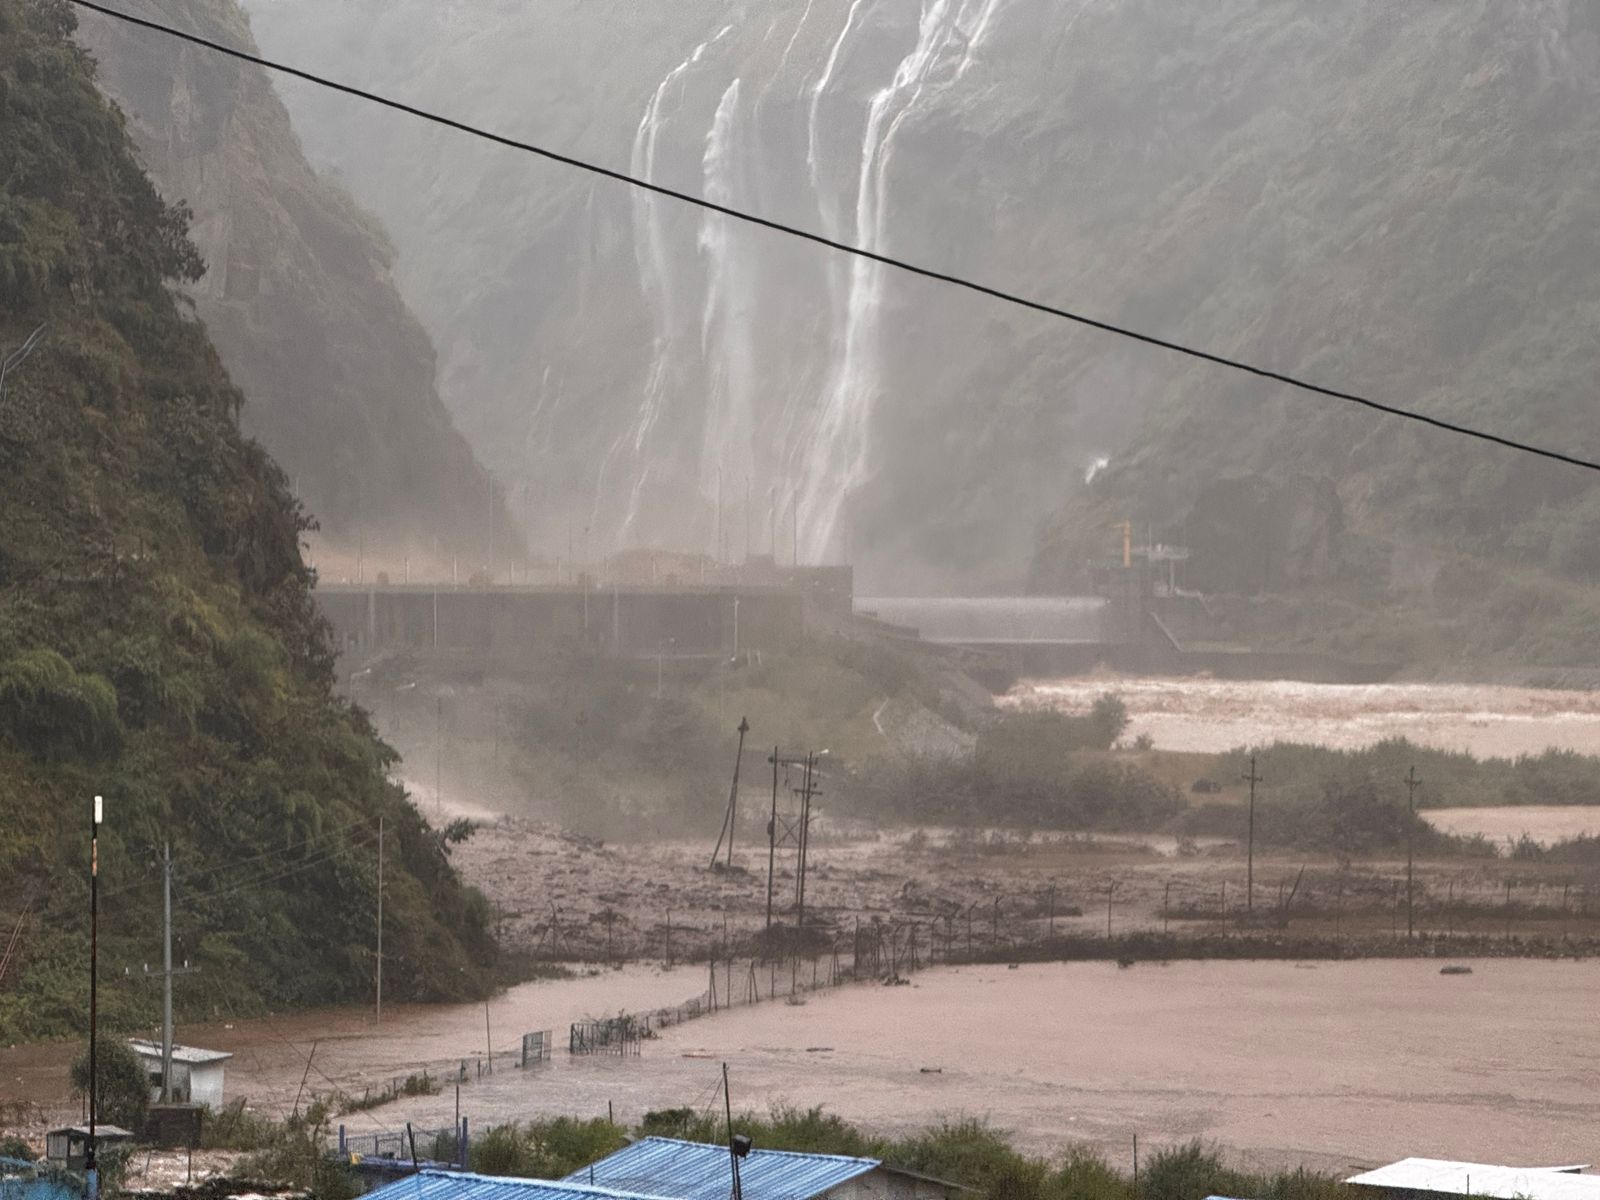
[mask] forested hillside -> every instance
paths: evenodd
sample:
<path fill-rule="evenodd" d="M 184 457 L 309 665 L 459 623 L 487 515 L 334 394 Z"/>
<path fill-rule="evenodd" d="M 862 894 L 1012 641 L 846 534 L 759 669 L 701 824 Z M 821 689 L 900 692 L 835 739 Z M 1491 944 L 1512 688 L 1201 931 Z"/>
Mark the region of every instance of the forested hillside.
<path fill-rule="evenodd" d="M 1600 216 L 1600 17 L 1590 4 L 1517 0 L 1501 3 L 1298 11 L 1294 20 L 1247 5 L 1217 5 L 1193 20 L 1203 57 L 1171 52 L 1155 60 L 1150 105 L 1195 114 L 1210 153 L 1198 160 L 1175 148 L 1144 247 L 1130 257 L 1128 316 L 1141 325 L 1321 382 L 1591 459 L 1600 457 L 1595 379 L 1600 357 L 1600 246 L 1590 233 Z M 1235 631 L 1247 638 L 1411 661 L 1561 665 L 1600 662 L 1600 608 L 1591 597 L 1600 569 L 1600 476 L 1199 366 L 1153 391 L 1142 428 L 1089 485 L 1077 487 L 1043 536 L 1034 575 L 1041 588 L 1072 588 L 1112 522 L 1130 518 L 1162 540 L 1190 544 L 1189 587 L 1226 596 Z"/>
<path fill-rule="evenodd" d="M 453 874 L 444 835 L 428 827 L 384 773 L 392 757 L 362 716 L 330 693 L 331 659 L 299 548 L 307 517 L 290 496 L 283 472 L 237 426 L 244 401 L 179 291 L 199 279 L 204 264 L 186 235 L 187 212 L 163 203 L 134 158 L 123 119 L 97 92 L 90 58 L 74 43 L 72 10 L 60 0 L 0 0 L 0 346 L 9 352 L 40 324 L 48 326 L 37 350 L 7 376 L 0 406 L 0 949 L 22 929 L 0 985 L 0 1040 L 81 1032 L 85 1011 L 90 797 L 104 793 L 101 1018 L 120 1026 L 152 1015 L 156 989 L 122 971 L 159 958 L 158 847 L 169 838 L 176 867 L 177 954 L 204 970 L 179 991 L 186 1008 L 208 1012 L 367 997 L 372 973 L 378 819 L 389 828 L 386 915 L 389 994 L 416 998 L 468 994 L 485 988 L 494 953 L 483 904 Z"/>
<path fill-rule="evenodd" d="M 404 553 L 438 564 L 457 554 L 463 567 L 486 560 L 489 479 L 437 396 L 434 346 L 397 292 L 391 277 L 392 251 L 383 229 L 332 180 L 311 170 L 272 81 L 259 69 L 87 12 L 79 35 L 99 61 L 100 85 L 126 113 L 138 152 L 163 196 L 193 209 L 192 237 L 208 268 L 191 290 L 224 363 L 247 395 L 241 422 L 279 462 L 327 538 L 354 551 L 363 541 L 393 563 Z M 233 0 L 184 0 L 177 4 L 135 0 L 126 9 L 239 47 L 252 47 L 248 22 Z M 503 490 L 496 498 L 499 551 L 504 556 L 521 541 L 506 518 Z"/>

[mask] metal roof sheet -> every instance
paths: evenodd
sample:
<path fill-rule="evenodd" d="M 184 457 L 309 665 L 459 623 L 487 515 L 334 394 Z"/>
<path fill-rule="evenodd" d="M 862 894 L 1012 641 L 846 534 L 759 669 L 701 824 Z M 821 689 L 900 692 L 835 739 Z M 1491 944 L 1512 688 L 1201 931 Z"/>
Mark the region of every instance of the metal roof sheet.
<path fill-rule="evenodd" d="M 465 1172 L 426 1169 L 416 1174 L 384 1185 L 368 1193 L 365 1200 L 641 1200 L 635 1195 L 604 1188 L 565 1182 L 487 1176 Z M 660 1197 L 649 1197 L 642 1200 L 666 1200 Z"/>
<path fill-rule="evenodd" d="M 1498 1198 L 1502 1200 L 1600 1200 L 1600 1176 L 1579 1174 L 1547 1167 L 1523 1167 L 1421 1158 L 1409 1158 L 1348 1178 L 1350 1184 L 1388 1189 Z"/>
<path fill-rule="evenodd" d="M 130 1139 L 134 1136 L 132 1131 L 109 1123 L 97 1122 L 95 1132 L 98 1139 Z M 86 1137 L 91 1132 L 87 1124 L 54 1128 L 47 1131 L 47 1136 L 54 1137 L 66 1134 L 80 1134 Z"/>
<path fill-rule="evenodd" d="M 567 1182 L 587 1183 L 628 1192 L 640 1192 L 675 1200 L 728 1200 L 730 1192 L 730 1164 L 728 1147 L 659 1137 L 643 1138 L 592 1165 L 566 1177 Z M 745 1200 L 809 1200 L 847 1181 L 881 1166 L 877 1159 L 756 1149 L 740 1160 L 741 1191 Z"/>
<path fill-rule="evenodd" d="M 234 1056 L 231 1053 L 184 1046 L 175 1043 L 172 1048 L 173 1061 L 191 1065 L 200 1065 L 227 1060 Z M 128 1043 L 135 1053 L 143 1057 L 161 1058 L 163 1051 L 160 1043 L 139 1039 L 129 1039 Z"/>

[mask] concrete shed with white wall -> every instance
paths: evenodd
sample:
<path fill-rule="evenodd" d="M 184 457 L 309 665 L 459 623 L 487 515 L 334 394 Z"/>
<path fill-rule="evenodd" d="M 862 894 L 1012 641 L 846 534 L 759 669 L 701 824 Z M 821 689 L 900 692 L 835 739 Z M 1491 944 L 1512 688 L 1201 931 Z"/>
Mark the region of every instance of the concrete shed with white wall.
<path fill-rule="evenodd" d="M 233 1056 L 229 1053 L 173 1044 L 172 1050 L 172 1077 L 169 1097 L 172 1103 L 202 1105 L 216 1110 L 221 1108 L 224 1100 L 225 1062 Z M 152 1101 L 160 1096 L 163 1056 L 163 1049 L 159 1042 L 131 1039 L 128 1043 L 150 1078 Z"/>

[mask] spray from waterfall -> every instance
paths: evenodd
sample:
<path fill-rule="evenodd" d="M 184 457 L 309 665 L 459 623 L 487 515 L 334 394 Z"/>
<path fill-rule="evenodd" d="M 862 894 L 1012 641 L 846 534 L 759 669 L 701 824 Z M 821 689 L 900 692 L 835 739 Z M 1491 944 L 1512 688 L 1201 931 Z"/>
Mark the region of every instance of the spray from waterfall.
<path fill-rule="evenodd" d="M 842 350 L 836 357 L 803 459 L 806 468 L 799 501 L 804 553 L 815 562 L 827 558 L 836 546 L 842 509 L 865 477 L 872 415 L 882 390 L 882 322 L 887 274 L 880 265 L 858 258 L 851 263 L 843 313 Z M 993 25 L 1000 0 L 924 0 L 916 42 L 899 64 L 890 83 L 871 96 L 864 128 L 854 207 L 856 243 L 874 251 L 887 252 L 887 188 L 894 138 L 939 79 L 950 80 L 962 74 Z M 857 13 L 853 4 L 844 32 L 835 44 L 813 100 L 814 111 L 840 57 Z M 942 70 L 954 60 L 954 71 Z M 817 178 L 813 151 L 813 181 Z"/>
<path fill-rule="evenodd" d="M 606 455 L 597 479 L 594 524 L 602 526 L 601 509 L 609 494 L 607 484 L 619 467 L 618 458 L 629 460 L 629 490 L 616 538 L 621 543 L 637 526 L 652 464 L 651 442 L 674 386 L 674 350 L 680 339 L 682 313 L 687 307 L 678 294 L 681 283 L 671 249 L 664 202 L 652 193 L 634 192 L 635 255 L 645 301 L 655 317 L 653 359 L 634 420 L 619 435 Z M 733 27 L 727 24 L 663 77 L 648 103 L 635 136 L 630 165 L 635 176 L 656 179 L 659 140 L 667 121 L 667 100 L 676 87 L 680 105 L 685 77 Z"/>
<path fill-rule="evenodd" d="M 701 324 L 701 347 L 709 381 L 700 460 L 700 486 L 703 495 L 710 495 L 714 478 L 749 476 L 757 421 L 752 316 L 760 308 L 750 235 L 716 213 L 703 214 L 698 245 L 706 261 L 706 288 Z M 746 163 L 740 114 L 741 82 L 736 77 L 721 97 L 705 142 L 703 169 L 705 195 L 718 203 L 735 206 L 742 200 L 741 174 Z"/>

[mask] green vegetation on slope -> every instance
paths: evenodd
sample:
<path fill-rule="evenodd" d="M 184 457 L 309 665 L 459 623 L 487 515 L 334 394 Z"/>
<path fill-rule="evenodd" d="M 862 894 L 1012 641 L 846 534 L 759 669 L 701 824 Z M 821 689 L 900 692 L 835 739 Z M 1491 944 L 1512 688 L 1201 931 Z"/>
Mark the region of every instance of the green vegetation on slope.
<path fill-rule="evenodd" d="M 1501 805 L 1600 805 L 1600 759 L 1556 749 L 1512 759 L 1477 760 L 1469 754 L 1426 748 L 1397 737 L 1362 749 L 1342 750 L 1292 743 L 1277 743 L 1254 750 L 1258 776 L 1256 836 L 1259 843 L 1359 856 L 1403 850 L 1409 832 L 1418 853 L 1494 854 L 1498 849 L 1482 837 L 1464 838 L 1443 834 L 1421 817 L 1408 817 L 1405 775 L 1414 766 L 1422 783 L 1415 796 L 1417 809 Z M 1184 815 L 1179 825 L 1189 832 L 1244 837 L 1247 817 L 1244 808 L 1236 803 L 1202 803 Z M 1572 862 L 1600 862 L 1600 840 L 1580 837 L 1543 850 L 1526 838 L 1510 849 L 1516 857 Z M 1240 780 L 1249 768 L 1250 751 L 1242 748 L 1214 757 L 1204 768 L 1209 779 Z"/>
<path fill-rule="evenodd" d="M 96 91 L 91 61 L 72 41 L 72 11 L 59 0 L 0 0 L 0 346 L 49 321 L 49 339 L 8 379 L 0 416 L 0 926 L 7 938 L 23 917 L 20 957 L 9 965 L 0 996 L 0 1041 L 81 1032 L 86 1007 L 87 879 L 90 796 L 105 794 L 108 820 L 101 836 L 101 1019 L 113 1028 L 148 1022 L 158 996 L 144 980 L 120 980 L 123 968 L 158 959 L 160 895 L 154 861 L 167 838 L 177 865 L 177 953 L 205 970 L 179 991 L 188 1012 L 359 999 L 369 992 L 375 912 L 375 830 L 381 816 L 390 830 L 386 909 L 387 990 L 397 998 L 445 997 L 481 991 L 494 956 L 482 900 L 459 885 L 445 846 L 385 775 L 393 757 L 360 713 L 332 697 L 330 656 L 297 540 L 307 524 L 276 465 L 237 429 L 241 397 L 173 288 L 198 278 L 202 264 L 186 237 L 187 212 L 164 204 L 133 158 L 121 116 Z"/>
<path fill-rule="evenodd" d="M 765 776 L 772 745 L 779 744 L 787 755 L 828 748 L 828 768 L 851 771 L 891 749 L 874 716 L 890 701 L 925 715 L 946 737 L 971 739 L 972 706 L 926 654 L 868 639 L 816 634 L 778 652 L 752 653 L 688 669 L 674 663 L 664 671 L 658 696 L 656 664 L 622 662 L 575 643 L 548 648 L 506 712 L 524 776 L 536 790 L 556 784 L 557 816 L 575 827 L 610 837 L 627 833 L 715 831 L 725 808 L 741 717 L 751 722 L 743 771 Z M 856 815 L 848 787 L 828 808 L 834 815 Z"/>

